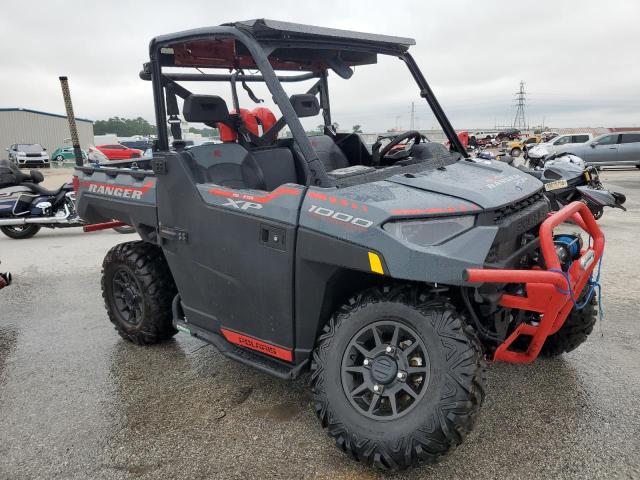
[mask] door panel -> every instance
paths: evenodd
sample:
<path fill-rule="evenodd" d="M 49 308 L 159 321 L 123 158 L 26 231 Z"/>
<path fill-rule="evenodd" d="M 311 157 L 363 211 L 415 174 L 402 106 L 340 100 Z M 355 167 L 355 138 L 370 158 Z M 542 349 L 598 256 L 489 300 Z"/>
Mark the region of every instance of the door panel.
<path fill-rule="evenodd" d="M 620 142 L 618 146 L 618 152 L 617 159 L 618 163 L 640 164 L 640 133 L 631 133 L 629 134 L 622 134 Z"/>
<path fill-rule="evenodd" d="M 597 145 L 589 144 L 589 148 L 587 156 L 590 163 L 609 164 L 613 164 L 616 162 L 618 150 L 618 134 L 612 134 L 599 139 Z"/>
<path fill-rule="evenodd" d="M 287 348 L 294 348 L 293 277 L 294 249 L 297 231 L 297 217 L 304 191 L 303 187 L 292 185 L 281 186 L 272 193 L 230 189 L 210 184 L 196 184 L 182 157 L 176 154 L 164 155 L 170 157 L 169 173 L 158 178 L 158 213 L 161 226 L 186 232 L 186 240 L 162 239 L 162 246 L 179 289 L 187 320 L 209 331 L 218 333 L 221 327 L 243 333 L 261 340 Z"/>

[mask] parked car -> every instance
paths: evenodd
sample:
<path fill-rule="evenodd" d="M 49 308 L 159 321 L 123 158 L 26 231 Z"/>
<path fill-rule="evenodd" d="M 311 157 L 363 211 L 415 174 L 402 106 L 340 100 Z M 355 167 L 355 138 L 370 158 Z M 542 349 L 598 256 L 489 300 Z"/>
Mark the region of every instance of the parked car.
<path fill-rule="evenodd" d="M 96 147 L 91 144 L 88 148 L 87 157 L 89 163 L 98 164 L 107 162 L 110 160 Z"/>
<path fill-rule="evenodd" d="M 520 130 L 516 129 L 509 129 L 498 133 L 495 137 L 497 141 L 512 140 L 519 138 L 521 133 Z"/>
<path fill-rule="evenodd" d="M 153 148 L 153 140 L 128 140 L 126 141 L 121 141 L 120 144 L 133 149 L 138 149 L 144 152 L 149 149 Z"/>
<path fill-rule="evenodd" d="M 143 155 L 143 150 L 131 148 L 121 144 L 109 144 L 107 145 L 99 145 L 95 147 L 102 152 L 109 160 L 122 160 L 134 158 L 139 158 Z"/>
<path fill-rule="evenodd" d="M 593 135 L 590 133 L 575 133 L 560 135 L 547 142 L 539 143 L 537 146 L 530 149 L 537 148 L 545 149 L 548 154 L 564 152 L 568 152 L 571 153 L 574 145 L 583 144 L 593 139 Z"/>
<path fill-rule="evenodd" d="M 577 145 L 573 143 L 566 151 L 580 157 L 590 166 L 618 166 L 633 165 L 640 169 L 640 131 L 636 132 L 609 133 L 598 136 L 589 142 Z"/>
<path fill-rule="evenodd" d="M 545 131 L 541 133 L 542 139 L 542 141 L 545 142 L 549 142 L 553 139 L 557 137 L 559 134 L 559 133 L 551 131 Z"/>
<path fill-rule="evenodd" d="M 73 146 L 63 146 L 65 147 L 60 147 L 55 150 L 51 155 L 51 160 L 57 162 L 59 166 L 64 163 L 65 160 L 75 161 L 75 156 Z M 87 161 L 87 155 L 86 151 L 82 150 L 82 154 L 83 160 Z"/>
<path fill-rule="evenodd" d="M 533 147 L 541 142 L 541 135 L 534 135 L 530 137 L 523 140 L 518 139 L 509 141 L 502 141 L 501 148 L 512 157 L 518 157 L 529 148 Z"/>
<path fill-rule="evenodd" d="M 5 150 L 8 152 L 8 160 L 14 163 L 21 168 L 39 167 L 50 168 L 49 156 L 46 152 L 46 149 L 39 144 L 14 144 Z"/>

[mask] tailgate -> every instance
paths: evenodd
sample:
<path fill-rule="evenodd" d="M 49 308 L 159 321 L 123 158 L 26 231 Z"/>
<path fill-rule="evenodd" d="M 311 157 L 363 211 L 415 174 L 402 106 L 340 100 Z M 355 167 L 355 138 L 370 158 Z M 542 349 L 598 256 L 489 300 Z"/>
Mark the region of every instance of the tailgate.
<path fill-rule="evenodd" d="M 77 204 L 77 210 L 80 217 L 89 223 L 101 223 L 113 220 L 118 220 L 138 228 L 142 226 L 150 227 L 155 231 L 157 223 L 156 196 L 156 186 L 157 178 L 151 170 L 80 167 L 75 169 L 75 175 L 78 179 Z"/>

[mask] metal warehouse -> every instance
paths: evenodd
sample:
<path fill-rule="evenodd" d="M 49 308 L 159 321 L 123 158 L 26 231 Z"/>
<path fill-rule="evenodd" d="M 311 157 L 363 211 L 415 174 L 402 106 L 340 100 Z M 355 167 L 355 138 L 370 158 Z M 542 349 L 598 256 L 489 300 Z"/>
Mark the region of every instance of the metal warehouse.
<path fill-rule="evenodd" d="M 58 147 L 65 144 L 65 140 L 70 138 L 69 128 L 66 116 L 34 110 L 19 108 L 0 108 L 0 158 L 6 158 L 6 148 L 17 143 L 40 143 L 50 154 Z M 81 147 L 84 148 L 93 143 L 93 124 L 91 120 L 76 118 Z"/>

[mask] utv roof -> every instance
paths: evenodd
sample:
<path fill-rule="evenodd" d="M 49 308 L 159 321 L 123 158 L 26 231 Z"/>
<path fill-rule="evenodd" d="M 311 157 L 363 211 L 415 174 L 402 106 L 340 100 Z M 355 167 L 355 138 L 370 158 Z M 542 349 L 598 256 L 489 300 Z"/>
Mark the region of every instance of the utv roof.
<path fill-rule="evenodd" d="M 161 49 L 162 53 L 174 53 L 174 59 L 164 58 L 162 63 L 166 65 L 185 66 L 199 66 L 223 68 L 254 67 L 245 42 L 253 40 L 260 44 L 267 52 L 274 67 L 279 69 L 298 70 L 313 70 L 324 69 L 330 59 L 337 57 L 350 66 L 376 63 L 378 54 L 401 55 L 407 51 L 410 46 L 415 44 L 415 39 L 366 33 L 263 19 L 255 19 L 224 24 L 216 27 L 206 27 L 178 32 L 155 37 L 151 42 L 150 48 L 152 56 L 155 50 Z"/>

